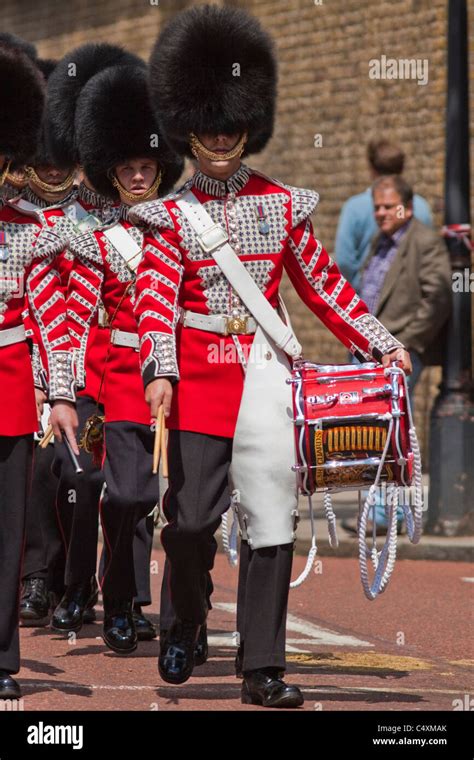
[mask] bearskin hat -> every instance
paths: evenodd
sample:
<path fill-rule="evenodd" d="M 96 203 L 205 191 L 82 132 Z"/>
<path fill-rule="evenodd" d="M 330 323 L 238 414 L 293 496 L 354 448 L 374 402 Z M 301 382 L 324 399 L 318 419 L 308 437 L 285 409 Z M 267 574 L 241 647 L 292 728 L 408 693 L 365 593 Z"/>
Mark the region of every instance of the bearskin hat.
<path fill-rule="evenodd" d="M 1 97 L 0 120 L 0 154 L 4 154 L 20 165 L 27 162 L 34 155 L 38 140 L 44 104 L 44 82 L 41 74 L 34 62 L 17 48 L 0 45 L 0 89 Z"/>
<path fill-rule="evenodd" d="M 110 178 L 113 167 L 125 160 L 140 157 L 151 157 L 157 160 L 162 171 L 162 180 L 159 190 L 160 196 L 168 193 L 182 173 L 183 160 L 173 152 L 159 135 L 158 124 L 151 106 L 147 83 L 147 70 L 144 63 L 140 66 L 121 66 L 106 69 L 92 78 L 82 90 L 77 107 L 77 135 L 80 152 L 81 163 L 87 176 L 98 192 L 113 198 L 118 198 L 118 193 Z"/>
<path fill-rule="evenodd" d="M 37 57 L 37 50 L 35 45 L 21 38 L 14 34 L 7 32 L 0 32 L 0 46 L 11 47 L 20 51 L 33 61 L 36 61 Z"/>
<path fill-rule="evenodd" d="M 68 53 L 61 59 L 49 78 L 47 92 L 47 106 L 51 127 L 48 133 L 49 150 L 54 158 L 54 163 L 59 166 L 79 162 L 79 146 L 75 138 L 75 121 L 77 101 L 83 87 L 97 73 L 111 66 L 137 64 L 141 62 L 140 58 L 118 46 L 105 43 L 88 43 L 77 48 Z"/>
<path fill-rule="evenodd" d="M 164 27 L 155 44 L 150 57 L 150 91 L 164 135 L 178 152 L 191 156 L 188 142 L 190 133 L 233 134 L 248 131 L 248 139 L 244 155 L 261 151 L 272 136 L 276 96 L 277 66 L 272 39 L 264 30 L 256 19 L 241 9 L 208 5 L 190 8 L 178 14 Z"/>
<path fill-rule="evenodd" d="M 43 116 L 41 130 L 36 152 L 34 157 L 30 163 L 34 166 L 49 165 L 53 165 L 59 168 L 67 170 L 73 170 L 75 162 L 65 153 L 63 156 L 61 153 L 57 156 L 53 154 L 50 148 L 51 118 L 47 100 Z M 57 66 L 58 61 L 53 59 L 44 59 L 38 58 L 36 64 L 41 72 L 46 83 L 48 82 L 50 76 Z"/>

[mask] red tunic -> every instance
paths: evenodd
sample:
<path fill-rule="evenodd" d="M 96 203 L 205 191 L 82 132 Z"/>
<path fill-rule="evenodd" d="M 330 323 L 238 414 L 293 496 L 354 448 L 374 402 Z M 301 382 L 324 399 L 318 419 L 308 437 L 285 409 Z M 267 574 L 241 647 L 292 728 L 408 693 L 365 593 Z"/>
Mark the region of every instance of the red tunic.
<path fill-rule="evenodd" d="M 75 353 L 76 376 L 79 388 L 89 382 L 88 376 L 90 364 L 86 361 L 89 327 L 97 312 L 99 301 L 103 303 L 111 328 L 137 335 L 137 327 L 133 311 L 133 301 L 135 289 L 135 275 L 119 253 L 107 239 L 103 229 L 93 232 L 87 232 L 73 240 L 69 246 L 75 257 L 70 279 L 67 302 L 69 330 Z M 140 370 L 138 351 L 130 347 L 117 346 L 109 343 L 104 383 L 100 401 L 104 404 L 106 421 L 128 421 L 150 425 L 150 415 L 148 406 L 145 402 Z M 120 223 L 130 234 L 139 246 L 143 246 L 143 232 L 122 218 Z"/>
<path fill-rule="evenodd" d="M 0 331 L 23 326 L 23 313 L 27 311 L 45 348 L 46 365 L 51 376 L 50 399 L 74 400 L 70 356 L 70 343 L 67 329 L 64 297 L 59 286 L 59 276 L 53 261 L 65 243 L 59 236 L 39 222 L 19 213 L 13 208 L 7 205 L 0 209 Z M 5 403 L 0 418 L 0 435 L 11 436 L 23 435 L 35 432 L 38 426 L 30 351 L 27 342 L 23 341 L 0 348 L 0 385 Z"/>
<path fill-rule="evenodd" d="M 318 196 L 312 191 L 286 186 L 243 165 L 227 182 L 212 179 L 199 172 L 178 192 L 164 199 L 136 205 L 130 212 L 130 218 L 151 226 L 138 272 L 135 310 L 139 321 L 142 370 L 145 384 L 156 377 L 168 377 L 179 381 L 175 386 L 169 428 L 233 437 L 242 394 L 244 375 L 236 356 L 233 338 L 178 325 L 181 309 L 206 314 L 247 314 L 247 310 L 211 256 L 201 249 L 196 234 L 176 204 L 179 195 L 191 188 L 213 219 L 226 229 L 231 244 L 267 299 L 276 308 L 282 274 L 285 269 L 302 300 L 349 349 L 365 358 L 378 358 L 399 344 L 368 311 L 365 305 L 346 281 L 319 241 L 315 239 L 309 217 L 316 207 Z M 253 340 L 252 336 L 238 337 L 240 344 L 248 346 Z"/>
<path fill-rule="evenodd" d="M 34 210 L 18 210 L 29 218 L 36 220 L 45 226 L 53 228 L 67 241 L 77 236 L 78 232 L 74 221 L 69 214 L 72 204 L 76 203 L 95 218 L 98 224 L 110 223 L 118 216 L 118 204 L 113 203 L 91 190 L 81 183 L 63 202 L 55 206 L 48 206 L 46 202 L 37 196 L 28 188 L 17 201 L 23 199 L 35 206 Z M 87 386 L 80 390 L 77 395 L 88 396 L 97 399 L 99 391 L 109 339 L 109 330 L 105 327 L 100 326 L 97 313 L 90 327 L 87 348 Z M 46 363 L 45 351 L 32 325 L 27 325 L 29 334 L 33 341 L 35 386 L 41 387 L 41 373 Z M 56 266 L 60 276 L 63 292 L 66 297 L 69 278 L 72 267 L 73 256 L 66 248 L 57 257 Z"/>

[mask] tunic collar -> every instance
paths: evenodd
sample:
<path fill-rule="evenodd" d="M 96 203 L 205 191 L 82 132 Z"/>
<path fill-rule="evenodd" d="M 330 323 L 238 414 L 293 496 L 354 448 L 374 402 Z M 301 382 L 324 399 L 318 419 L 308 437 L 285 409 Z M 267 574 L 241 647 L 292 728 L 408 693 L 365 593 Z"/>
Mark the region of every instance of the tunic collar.
<path fill-rule="evenodd" d="M 113 201 L 110 200 L 104 196 L 91 189 L 86 186 L 84 182 L 81 182 L 78 187 L 78 198 L 91 206 L 96 209 L 102 208 L 106 206 L 110 206 L 113 205 Z"/>
<path fill-rule="evenodd" d="M 63 199 L 57 203 L 54 203 L 54 201 L 46 200 L 37 195 L 28 185 L 21 193 L 21 197 L 27 201 L 42 209 L 46 209 L 51 208 L 51 209 L 58 208 L 68 204 L 76 196 L 77 190 L 74 186 L 70 193 Z"/>
<path fill-rule="evenodd" d="M 247 183 L 251 175 L 251 171 L 243 162 L 238 169 L 231 177 L 224 181 L 210 177 L 199 170 L 193 175 L 193 185 L 203 192 L 209 195 L 219 197 L 225 197 L 230 193 L 238 193 Z"/>

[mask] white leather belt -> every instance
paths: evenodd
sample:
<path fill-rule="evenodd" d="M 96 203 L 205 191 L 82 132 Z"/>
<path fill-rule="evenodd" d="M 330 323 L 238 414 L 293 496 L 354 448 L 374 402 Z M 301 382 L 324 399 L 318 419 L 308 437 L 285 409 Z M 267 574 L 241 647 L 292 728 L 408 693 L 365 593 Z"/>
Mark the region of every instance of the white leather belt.
<path fill-rule="evenodd" d="M 139 349 L 139 337 L 137 333 L 128 332 L 117 329 L 113 329 L 111 332 L 111 341 L 113 345 L 121 347 L 125 347 L 132 348 L 138 351 Z"/>
<path fill-rule="evenodd" d="M 255 319 L 249 315 L 241 315 L 237 316 L 227 315 L 204 315 L 187 310 L 183 310 L 181 316 L 181 321 L 183 326 L 216 333 L 223 335 L 228 335 L 233 334 L 237 335 L 241 334 L 246 335 L 256 333 L 257 325 Z"/>
<path fill-rule="evenodd" d="M 5 347 L 26 340 L 25 329 L 23 325 L 21 325 L 8 329 L 0 330 L 0 347 Z"/>

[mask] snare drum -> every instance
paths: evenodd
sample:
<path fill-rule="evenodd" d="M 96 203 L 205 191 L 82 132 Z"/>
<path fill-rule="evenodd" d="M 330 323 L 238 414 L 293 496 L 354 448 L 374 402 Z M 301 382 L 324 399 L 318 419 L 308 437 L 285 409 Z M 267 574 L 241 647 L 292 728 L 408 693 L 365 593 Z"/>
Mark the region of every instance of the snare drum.
<path fill-rule="evenodd" d="M 321 490 L 354 489 L 371 486 L 380 468 L 379 481 L 407 486 L 411 484 L 413 469 L 413 454 L 410 448 L 408 409 L 409 400 L 403 373 L 395 366 L 386 369 L 374 363 L 339 365 L 319 365 L 304 361 L 296 362 L 292 374 L 293 401 L 297 460 L 295 467 L 301 492 L 308 495 Z"/>

